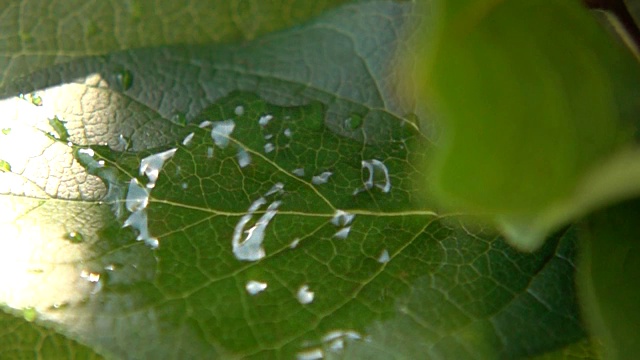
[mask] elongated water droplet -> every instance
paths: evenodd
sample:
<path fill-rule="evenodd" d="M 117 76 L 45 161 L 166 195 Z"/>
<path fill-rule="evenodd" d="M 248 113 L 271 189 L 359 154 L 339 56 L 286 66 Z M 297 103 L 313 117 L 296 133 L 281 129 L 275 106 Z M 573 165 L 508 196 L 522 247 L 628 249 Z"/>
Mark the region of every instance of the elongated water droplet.
<path fill-rule="evenodd" d="M 302 285 L 298 290 L 296 296 L 298 301 L 302 304 L 308 304 L 314 301 L 314 296 L 315 296 L 314 292 L 310 291 L 308 285 Z"/>
<path fill-rule="evenodd" d="M 270 221 L 274 218 L 281 203 L 280 201 L 276 201 L 270 204 L 263 215 L 259 219 L 254 226 L 245 231 L 244 229 L 258 209 L 267 202 L 265 198 L 261 197 L 253 203 L 249 208 L 246 215 L 244 215 L 236 225 L 232 241 L 233 252 L 237 259 L 248 261 L 256 261 L 262 259 L 265 255 L 265 251 L 262 245 L 265 235 L 266 229 Z M 243 233 L 247 236 L 241 241 Z"/>
<path fill-rule="evenodd" d="M 297 239 L 294 239 L 291 243 L 289 247 L 292 249 L 296 248 L 301 240 L 300 238 L 295 238 Z"/>
<path fill-rule="evenodd" d="M 313 176 L 312 179 L 312 183 L 316 185 L 321 185 L 327 183 L 329 178 L 333 173 L 331 172 L 324 172 L 319 175 Z"/>
<path fill-rule="evenodd" d="M 364 191 L 372 189 L 374 186 L 383 191 L 381 192 L 388 193 L 391 189 L 391 183 L 389 173 L 387 167 L 380 161 L 376 159 L 366 160 L 362 161 L 362 168 L 368 170 L 368 177 L 364 184 L 364 189 L 357 189 L 354 194 Z"/>
<path fill-rule="evenodd" d="M 207 120 L 204 121 L 203 121 L 199 124 L 199 128 L 204 128 L 212 125 L 212 122 Z"/>
<path fill-rule="evenodd" d="M 349 226 L 341 229 L 336 232 L 333 237 L 340 239 L 346 239 L 348 236 L 351 229 L 351 226 Z"/>
<path fill-rule="evenodd" d="M 239 146 L 237 154 L 237 159 L 238 163 L 241 168 L 245 168 L 247 166 L 251 163 L 251 157 L 249 153 L 243 148 Z"/>
<path fill-rule="evenodd" d="M 282 191 L 284 187 L 284 184 L 280 182 L 277 183 L 272 186 L 272 188 L 263 196 L 267 197 L 274 194 L 278 193 Z"/>
<path fill-rule="evenodd" d="M 84 240 L 84 236 L 80 233 L 76 231 L 73 231 L 66 233 L 64 237 L 67 240 L 72 243 L 82 243 Z"/>
<path fill-rule="evenodd" d="M 259 125 L 263 127 L 267 126 L 269 122 L 273 119 L 273 116 L 271 115 L 263 115 L 265 116 L 261 116 L 258 121 Z"/>
<path fill-rule="evenodd" d="M 296 360 L 319 360 L 324 358 L 324 354 L 321 348 L 314 348 L 314 349 L 310 349 L 299 352 L 296 355 Z"/>
<path fill-rule="evenodd" d="M 182 143 L 184 146 L 188 146 L 191 142 L 195 134 L 195 133 L 192 132 L 186 136 L 182 142 Z"/>
<path fill-rule="evenodd" d="M 305 175 L 305 171 L 304 168 L 298 168 L 293 170 L 292 169 L 292 173 L 297 176 L 299 177 L 303 177 Z"/>
<path fill-rule="evenodd" d="M 275 147 L 272 143 L 268 143 L 264 145 L 264 151 L 265 153 L 269 153 L 273 151 L 275 148 Z"/>
<path fill-rule="evenodd" d="M 232 120 L 224 120 L 226 121 L 214 122 L 212 123 L 213 127 L 211 132 L 211 136 L 216 146 L 220 148 L 226 148 L 229 142 L 229 137 L 235 129 L 235 122 Z"/>
<path fill-rule="evenodd" d="M 246 284 L 246 288 L 247 292 L 251 295 L 255 295 L 265 290 L 268 286 L 268 285 L 269 284 L 261 282 L 252 280 Z"/>
<path fill-rule="evenodd" d="M 126 199 L 125 201 L 127 210 L 131 212 L 135 212 L 143 209 L 147 206 L 149 198 L 149 194 L 148 190 L 141 186 L 135 178 L 130 181 Z"/>
<path fill-rule="evenodd" d="M 212 147 L 207 147 L 207 158 L 213 158 L 214 152 L 214 148 Z"/>
<path fill-rule="evenodd" d="M 116 76 L 116 78 L 122 89 L 126 91 L 127 90 L 131 88 L 133 81 L 133 77 L 132 73 L 128 70 L 121 70 Z"/>
<path fill-rule="evenodd" d="M 332 224 L 336 226 L 345 226 L 351 224 L 351 223 L 355 217 L 355 214 L 353 214 L 346 212 L 342 210 L 337 210 L 334 215 L 334 216 L 331 221 Z"/>
<path fill-rule="evenodd" d="M 166 151 L 149 156 L 141 160 L 140 167 L 140 175 L 145 175 L 148 177 L 149 181 L 146 186 L 149 188 L 153 188 L 158 178 L 160 169 L 163 167 L 165 161 L 173 157 L 178 148 L 174 148 Z"/>

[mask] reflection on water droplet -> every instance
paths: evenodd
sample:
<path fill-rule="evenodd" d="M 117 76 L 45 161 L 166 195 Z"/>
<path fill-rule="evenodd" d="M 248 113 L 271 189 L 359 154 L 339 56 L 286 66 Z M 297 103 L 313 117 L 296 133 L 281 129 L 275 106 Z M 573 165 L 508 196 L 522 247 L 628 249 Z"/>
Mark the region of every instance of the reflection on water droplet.
<path fill-rule="evenodd" d="M 352 131 L 356 130 L 361 127 L 363 122 L 363 118 L 361 115 L 353 113 L 353 114 L 349 115 L 351 116 L 345 120 L 344 125 L 345 129 Z"/>
<path fill-rule="evenodd" d="M 95 283 L 99 281 L 101 275 L 98 273 L 90 272 L 86 270 L 82 270 L 80 276 L 87 281 Z"/>
<path fill-rule="evenodd" d="M 314 296 L 315 296 L 314 292 L 310 291 L 308 285 L 302 285 L 297 292 L 296 296 L 298 301 L 302 304 L 308 304 L 314 301 Z"/>
<path fill-rule="evenodd" d="M 297 168 L 292 171 L 293 174 L 299 177 L 303 177 L 305 175 L 305 171 L 304 168 Z"/>
<path fill-rule="evenodd" d="M 268 125 L 268 124 L 273 118 L 273 116 L 271 115 L 265 115 L 260 117 L 258 122 L 260 126 L 264 127 Z"/>
<path fill-rule="evenodd" d="M 158 153 L 147 157 L 141 160 L 140 167 L 140 175 L 146 175 L 149 180 L 148 184 L 146 185 L 149 189 L 154 187 L 159 175 L 159 171 L 162 167 L 165 161 L 173 157 L 177 149 L 178 148 L 174 148 L 161 153 Z"/>
<path fill-rule="evenodd" d="M 31 322 L 35 321 L 37 317 L 37 313 L 35 309 L 31 307 L 27 307 L 22 310 L 23 312 L 23 316 L 26 321 Z"/>
<path fill-rule="evenodd" d="M 229 141 L 229 137 L 235 129 L 235 122 L 232 120 L 224 120 L 226 121 L 214 122 L 212 123 L 213 127 L 211 132 L 211 136 L 216 146 L 220 148 L 224 148 L 228 145 Z"/>
<path fill-rule="evenodd" d="M 67 233 L 66 233 L 64 237 L 67 240 L 73 243 L 82 243 L 84 240 L 84 238 L 82 234 L 78 232 L 74 231 L 72 231 Z"/>
<path fill-rule="evenodd" d="M 391 190 L 391 185 L 389 173 L 387 167 L 380 161 L 376 159 L 370 160 L 363 160 L 361 164 L 363 169 L 367 169 L 369 174 L 367 179 L 364 184 L 364 188 L 360 189 L 356 189 L 353 194 L 355 195 L 361 192 L 369 190 L 375 186 L 376 187 L 382 190 L 382 192 L 387 193 Z"/>
<path fill-rule="evenodd" d="M 292 135 L 292 131 L 288 128 L 284 130 L 284 134 L 285 136 L 290 138 Z"/>
<path fill-rule="evenodd" d="M 390 260 L 390 256 L 387 250 L 385 249 L 380 255 L 377 260 L 380 263 L 386 263 Z"/>
<path fill-rule="evenodd" d="M 264 145 L 264 151 L 265 153 L 269 153 L 273 151 L 275 148 L 275 147 L 272 143 L 268 143 Z"/>
<path fill-rule="evenodd" d="M 313 176 L 312 179 L 312 183 L 316 185 L 321 185 L 327 183 L 329 178 L 333 173 L 331 172 L 324 172 L 319 175 Z"/>
<path fill-rule="evenodd" d="M 345 239 L 348 237 L 351 227 L 352 226 L 348 226 L 341 229 L 336 232 L 333 237 L 340 239 Z"/>
<path fill-rule="evenodd" d="M 207 120 L 204 121 L 203 121 L 199 124 L 199 128 L 204 128 L 212 125 L 212 122 Z"/>
<path fill-rule="evenodd" d="M 121 70 L 116 76 L 116 78 L 120 86 L 123 90 L 127 90 L 131 88 L 133 80 L 133 76 L 131 72 L 128 70 Z"/>
<path fill-rule="evenodd" d="M 207 158 L 213 158 L 214 152 L 214 148 L 212 147 L 207 147 Z"/>
<path fill-rule="evenodd" d="M 244 107 L 242 106 L 238 106 L 234 109 L 234 113 L 238 116 L 242 116 L 244 113 Z"/>
<path fill-rule="evenodd" d="M 195 134 L 195 133 L 192 132 L 186 136 L 182 142 L 182 143 L 184 146 L 188 146 L 191 142 Z"/>
<path fill-rule="evenodd" d="M 267 197 L 270 196 L 270 195 L 278 193 L 282 191 L 284 187 L 284 184 L 280 182 L 274 184 L 270 190 L 263 196 Z"/>
<path fill-rule="evenodd" d="M 295 238 L 297 239 L 294 239 L 291 243 L 289 247 L 292 249 L 296 248 L 298 245 L 301 239 L 299 238 Z"/>
<path fill-rule="evenodd" d="M 246 288 L 247 292 L 251 295 L 255 295 L 263 291 L 267 288 L 268 284 L 266 283 L 251 280 L 246 284 Z"/>
<path fill-rule="evenodd" d="M 126 200 L 125 200 L 127 211 L 134 212 L 146 208 L 149 198 L 149 194 L 148 190 L 144 188 L 138 183 L 137 179 L 133 178 L 135 179 L 131 179 L 128 190 Z"/>
<path fill-rule="evenodd" d="M 249 153 L 243 148 L 239 146 L 237 154 L 237 159 L 238 163 L 241 168 L 245 168 L 247 166 L 251 163 L 251 157 Z"/>
<path fill-rule="evenodd" d="M 255 224 L 255 225 L 247 230 L 244 230 L 245 227 L 253 217 L 254 213 L 263 205 L 267 203 L 266 198 L 262 197 L 252 203 L 247 212 L 236 225 L 232 241 L 233 252 L 238 260 L 255 261 L 262 259 L 265 255 L 265 251 L 262 245 L 264 238 L 266 229 L 270 221 L 274 218 L 281 203 L 280 201 L 276 201 L 270 204 L 264 213 Z M 241 240 L 243 232 L 246 236 L 245 239 Z"/>
<path fill-rule="evenodd" d="M 344 226 L 348 225 L 352 222 L 355 217 L 355 214 L 353 214 L 346 212 L 342 210 L 337 210 L 334 215 L 334 216 L 331 221 L 332 224 L 336 226 Z"/>
<path fill-rule="evenodd" d="M 324 355 L 322 349 L 318 348 L 313 348 L 315 349 L 310 349 L 300 352 L 296 354 L 296 360 L 316 360 L 323 359 Z"/>

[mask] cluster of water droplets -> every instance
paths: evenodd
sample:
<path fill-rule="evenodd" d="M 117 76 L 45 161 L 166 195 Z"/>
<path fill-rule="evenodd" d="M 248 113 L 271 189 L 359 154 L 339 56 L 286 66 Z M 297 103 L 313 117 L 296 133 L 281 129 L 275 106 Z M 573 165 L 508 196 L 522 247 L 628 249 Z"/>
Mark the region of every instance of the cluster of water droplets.
<path fill-rule="evenodd" d="M 331 220 L 332 224 L 339 229 L 333 236 L 334 238 L 341 239 L 346 239 L 350 232 L 351 228 L 351 224 L 355 218 L 355 214 L 348 213 L 342 210 L 337 210 Z"/>
<path fill-rule="evenodd" d="M 344 350 L 346 341 L 369 341 L 369 339 L 364 337 L 359 333 L 353 330 L 343 330 L 342 329 L 330 331 L 323 336 L 322 336 L 320 344 L 316 344 L 316 346 L 308 346 L 311 344 L 308 344 L 306 349 L 297 353 L 296 358 L 298 360 L 315 360 L 322 359 L 330 353 L 333 355 L 339 355 Z"/>

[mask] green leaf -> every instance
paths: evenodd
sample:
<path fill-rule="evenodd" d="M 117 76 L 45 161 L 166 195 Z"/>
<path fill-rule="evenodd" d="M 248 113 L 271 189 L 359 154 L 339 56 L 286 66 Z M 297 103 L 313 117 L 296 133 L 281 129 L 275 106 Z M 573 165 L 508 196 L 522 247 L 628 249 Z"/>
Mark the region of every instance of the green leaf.
<path fill-rule="evenodd" d="M 640 329 L 640 316 L 637 309 L 640 305 L 640 291 L 637 286 L 640 275 L 640 232 L 635 222 L 640 211 L 638 202 L 633 200 L 599 212 L 590 217 L 583 234 L 584 252 L 581 257 L 579 284 L 587 321 L 595 334 L 603 340 L 603 357 L 607 359 L 633 359 L 640 349 L 635 335 Z"/>
<path fill-rule="evenodd" d="M 504 1 L 486 1 L 436 2 L 434 18 L 440 20 L 434 31 L 429 30 L 423 37 L 434 44 L 419 56 L 427 60 L 422 72 L 423 99 L 432 99 L 435 110 L 445 127 L 438 153 L 431 164 L 433 192 L 447 206 L 477 213 L 497 223 L 515 246 L 527 250 L 539 248 L 547 233 L 600 206 L 638 193 L 638 154 L 634 146 L 635 118 L 638 108 L 637 96 L 640 73 L 631 53 L 610 36 L 577 1 L 508 0 Z"/>
<path fill-rule="evenodd" d="M 413 110 L 394 95 L 393 70 L 395 50 L 401 46 L 413 6 L 405 3 L 379 1 L 342 7 L 302 26 L 239 45 L 162 47 L 115 53 L 99 58 L 88 57 L 37 72 L 0 88 L 7 97 L 35 91 L 42 100 L 42 107 L 17 98 L 6 98 L 0 105 L 10 132 L 0 143 L 2 156 L 12 163 L 12 173 L 0 173 L 3 215 L 0 219 L 0 263 L 11 276 L 0 277 L 0 302 L 5 310 L 21 313 L 14 323 L 27 326 L 21 311 L 35 309 L 35 322 L 91 347 L 106 357 L 147 358 L 289 358 L 321 352 L 329 358 L 383 348 L 396 357 L 470 358 L 487 356 L 520 357 L 544 353 L 584 339 L 573 287 L 574 229 L 562 230 L 535 254 L 518 253 L 488 229 L 465 227 L 463 218 L 426 208 L 420 194 L 423 170 L 414 165 L 424 162 L 430 142 L 405 116 Z M 64 120 L 71 145 L 46 136 L 51 111 Z M 117 82 L 122 71 L 130 73 L 131 87 Z"/>
<path fill-rule="evenodd" d="M 582 341 L 570 345 L 564 348 L 541 355 L 534 358 L 536 360 L 559 360 L 563 359 L 578 360 L 597 360 L 602 358 L 598 355 L 599 346 L 586 341 Z"/>
<path fill-rule="evenodd" d="M 89 1 L 75 0 L 52 4 L 48 1 L 38 0 L 25 4 L 19 0 L 11 0 L 4 3 L 0 13 L 0 31 L 3 35 L 0 44 L 0 85 L 6 84 L 8 80 L 56 64 L 63 63 L 75 58 L 104 54 L 120 50 L 174 44 L 194 44 L 228 42 L 254 38 L 258 35 L 293 26 L 319 14 L 324 10 L 344 2 L 344 0 L 329 0 L 315 1 L 312 5 L 289 1 L 279 0 L 266 2 L 257 0 L 243 1 L 209 0 L 205 1 L 197 0 L 178 2 L 163 0 L 159 1 L 141 0 L 93 0 Z"/>

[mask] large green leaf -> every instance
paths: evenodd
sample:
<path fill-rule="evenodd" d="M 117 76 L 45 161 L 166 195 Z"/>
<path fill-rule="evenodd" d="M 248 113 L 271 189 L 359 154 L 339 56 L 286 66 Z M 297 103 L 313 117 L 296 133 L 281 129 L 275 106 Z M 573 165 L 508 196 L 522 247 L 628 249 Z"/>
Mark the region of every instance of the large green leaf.
<path fill-rule="evenodd" d="M 44 325 L 109 357 L 135 358 L 290 357 L 323 353 L 326 357 L 371 354 L 379 358 L 485 358 L 491 355 L 512 358 L 544 353 L 584 340 L 573 288 L 575 237 L 572 228 L 559 232 L 535 254 L 518 253 L 488 229 L 466 227 L 458 216 L 437 213 L 423 204 L 419 163 L 429 156 L 430 141 L 403 115 L 414 110 L 393 96 L 393 58 L 412 10 L 411 4 L 383 1 L 345 6 L 303 26 L 235 46 L 163 47 L 115 53 L 99 58 L 84 58 L 28 75 L 0 89 L 4 97 L 0 156 L 11 169 L 0 173 L 2 221 L 0 301 L 20 326 Z M 154 177 L 154 166 L 160 170 L 146 205 L 143 187 Z M 119 81 L 125 73 L 134 80 L 130 83 Z M 48 122 L 54 113 L 61 120 Z"/>
<path fill-rule="evenodd" d="M 433 191 L 447 206 L 477 213 L 499 225 L 515 246 L 527 250 L 538 248 L 548 232 L 598 207 L 638 193 L 639 158 L 635 146 L 640 70 L 631 53 L 608 34 L 578 1 L 509 0 L 505 1 L 468 0 L 464 1 L 436 1 L 434 18 L 439 21 L 435 31 L 428 29 L 422 38 L 434 41 L 434 45 L 419 54 L 423 62 L 421 79 L 424 99 L 432 99 L 434 108 L 445 124 L 440 150 L 431 164 Z"/>

